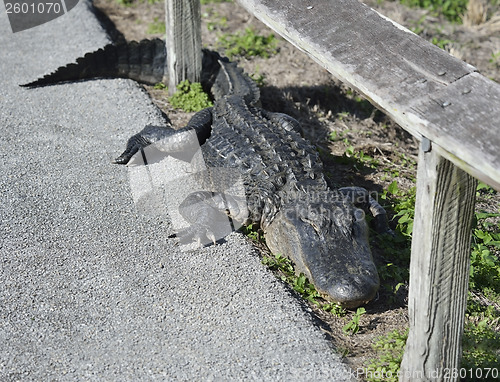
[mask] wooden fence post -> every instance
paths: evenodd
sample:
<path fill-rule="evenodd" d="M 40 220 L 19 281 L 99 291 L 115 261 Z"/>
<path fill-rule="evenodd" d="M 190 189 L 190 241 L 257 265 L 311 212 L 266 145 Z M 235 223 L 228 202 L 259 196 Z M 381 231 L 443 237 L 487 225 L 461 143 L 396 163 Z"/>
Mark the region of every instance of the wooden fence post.
<path fill-rule="evenodd" d="M 409 311 L 410 329 L 406 349 L 401 367 L 400 381 L 459 381 L 458 373 L 461 356 L 461 339 L 463 331 L 467 298 L 470 260 L 471 226 L 474 208 L 477 181 L 469 175 L 432 150 L 430 141 L 424 138 L 420 146 L 417 176 L 417 191 L 410 270 L 409 303 Z"/>
<path fill-rule="evenodd" d="M 166 20 L 166 30 L 167 66 L 165 73 L 168 73 L 168 79 L 164 77 L 164 82 L 168 83 L 169 93 L 174 94 L 177 84 L 187 79 L 192 82 L 199 82 L 200 80 L 202 66 L 201 55 L 201 19 L 200 0 L 165 0 Z"/>

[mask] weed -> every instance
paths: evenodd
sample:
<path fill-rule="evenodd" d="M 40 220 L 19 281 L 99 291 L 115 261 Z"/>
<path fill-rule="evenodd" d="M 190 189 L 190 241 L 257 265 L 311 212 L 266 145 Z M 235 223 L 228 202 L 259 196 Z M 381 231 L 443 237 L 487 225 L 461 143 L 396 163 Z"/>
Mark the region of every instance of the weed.
<path fill-rule="evenodd" d="M 469 297 L 463 341 L 462 369 L 467 371 L 464 381 L 476 380 L 476 375 L 469 375 L 469 370 L 484 370 L 496 367 L 500 362 L 500 312 L 494 308 L 500 303 L 500 261 L 498 255 L 500 251 L 500 213 L 476 212 L 471 253 L 470 288 L 486 298 L 490 302 L 483 305 L 475 303 Z M 406 192 L 401 190 L 394 181 L 381 196 L 395 213 L 394 218 L 397 222 L 395 238 L 387 237 L 378 244 L 393 258 L 394 262 L 384 264 L 378 268 L 381 279 L 390 289 L 395 282 L 394 293 L 404 284 L 408 283 L 409 276 L 408 269 L 410 245 L 414 215 L 415 187 Z M 374 346 L 375 350 L 379 350 L 380 357 L 368 364 L 366 379 L 370 381 L 392 380 L 387 376 L 396 376 L 403 354 L 407 333 L 393 332 L 377 341 Z M 477 189 L 478 198 L 490 199 L 496 192 L 481 182 Z M 483 380 L 494 380 L 483 376 Z"/>
<path fill-rule="evenodd" d="M 475 227 L 473 231 L 471 260 L 469 288 L 483 290 L 490 287 L 493 291 L 499 291 L 496 298 L 500 300 L 500 260 L 498 256 L 500 252 L 500 222 L 491 222 L 489 218 L 496 218 L 500 217 L 500 213 L 493 213 L 477 212 L 475 215 Z"/>
<path fill-rule="evenodd" d="M 342 111 L 344 112 L 340 112 L 336 114 L 336 118 L 341 121 L 345 119 L 350 117 L 352 115 L 347 111 Z"/>
<path fill-rule="evenodd" d="M 396 230 L 407 238 L 411 238 L 413 227 L 413 220 L 415 211 L 416 187 L 412 187 L 410 190 L 406 191 L 399 189 L 397 181 L 393 181 L 381 195 L 381 199 L 389 201 L 391 204 L 390 206 L 396 214 L 393 218 L 393 220 L 397 220 Z"/>
<path fill-rule="evenodd" d="M 320 297 L 319 293 L 316 290 L 313 284 L 309 282 L 309 281 L 302 272 L 298 277 L 294 277 L 291 284 L 294 290 L 300 294 L 303 298 L 313 303 L 317 303 L 316 299 Z"/>
<path fill-rule="evenodd" d="M 380 355 L 378 359 L 368 361 L 366 366 L 365 377 L 367 381 L 381 381 L 398 382 L 398 373 L 402 359 L 408 335 L 408 330 L 400 332 L 396 330 L 389 333 L 385 336 L 380 337 L 372 346 L 378 353 Z"/>
<path fill-rule="evenodd" d="M 207 22 L 207 28 L 209 31 L 213 31 L 217 29 L 223 29 L 227 28 L 227 18 L 224 16 L 220 16 L 217 14 L 215 15 L 216 19 L 217 20 Z"/>
<path fill-rule="evenodd" d="M 205 108 L 213 106 L 213 105 L 208 96 L 203 90 L 200 83 L 191 83 L 187 80 L 186 80 L 177 85 L 177 92 L 169 98 L 169 101 L 173 107 L 183 110 L 187 112 L 199 111 Z"/>
<path fill-rule="evenodd" d="M 451 44 L 452 42 L 451 40 L 445 39 L 440 39 L 436 37 L 433 37 L 431 41 L 431 43 L 437 46 L 442 49 L 445 49 L 447 45 Z"/>
<path fill-rule="evenodd" d="M 167 87 L 164 83 L 160 82 L 154 85 L 154 89 L 161 90 L 168 90 Z"/>
<path fill-rule="evenodd" d="M 498 350 L 500 347 L 500 334 L 490 327 L 498 323 L 498 316 L 494 319 L 486 318 L 477 323 L 468 322 L 465 326 L 464 334 L 462 343 L 463 349 L 463 354 L 461 364 L 461 369 L 464 374 L 460 381 L 474 381 L 478 379 L 486 381 L 497 381 L 497 376 L 492 375 L 486 376 L 486 370 L 491 370 L 497 367 L 500 362 L 500 357 Z M 367 365 L 365 378 L 369 381 L 398 381 L 397 377 L 403 356 L 408 335 L 408 330 L 403 332 L 395 331 L 391 332 L 385 336 L 380 337 L 372 347 L 378 352 L 380 358 L 370 360 Z M 477 371 L 485 373 L 481 376 L 475 374 Z"/>
<path fill-rule="evenodd" d="M 432 10 L 436 13 L 439 13 L 446 17 L 449 21 L 457 23 L 462 23 L 462 15 L 466 12 L 468 0 L 404 0 L 400 0 L 401 3 L 412 7 L 418 7 Z"/>
<path fill-rule="evenodd" d="M 290 259 L 280 254 L 265 256 L 263 256 L 262 263 L 275 273 L 277 277 L 288 284 L 306 300 L 314 304 L 323 310 L 339 317 L 343 316 L 347 313 L 339 304 L 331 302 L 325 302 L 320 294 L 302 272 L 298 277 L 295 272 L 294 267 Z"/>
<path fill-rule="evenodd" d="M 477 198 L 484 198 L 488 199 L 492 196 L 496 194 L 496 191 L 486 184 L 482 182 L 479 182 L 476 190 L 476 194 Z"/>
<path fill-rule="evenodd" d="M 244 234 L 252 240 L 261 243 L 265 243 L 265 239 L 263 235 L 263 233 L 257 226 L 252 223 L 246 226 L 243 226 L 241 229 L 243 233 Z"/>
<path fill-rule="evenodd" d="M 256 83 L 259 88 L 264 87 L 266 83 L 265 82 L 265 75 L 255 73 L 251 75 L 250 76 Z"/>
<path fill-rule="evenodd" d="M 293 277 L 294 273 L 293 265 L 292 265 L 290 260 L 280 254 L 272 256 L 263 256 L 262 263 L 274 271 L 280 272 L 281 274 L 279 278 L 283 281 L 287 281 L 289 277 Z"/>
<path fill-rule="evenodd" d="M 424 27 L 423 27 L 419 25 L 416 26 L 409 29 L 415 34 L 419 35 L 424 31 Z"/>
<path fill-rule="evenodd" d="M 166 29 L 165 22 L 163 21 L 158 21 L 158 17 L 155 17 L 153 23 L 148 24 L 147 34 L 164 34 L 166 33 Z"/>
<path fill-rule="evenodd" d="M 347 164 L 351 165 L 356 171 L 361 171 L 367 168 L 375 169 L 379 165 L 379 161 L 369 155 L 365 154 L 363 150 L 356 152 L 347 137 L 343 139 L 345 145 L 347 146 L 344 153 L 343 153 L 342 157 L 337 157 L 336 160 L 338 163 Z M 330 133 L 329 137 L 332 141 L 336 140 L 340 140 L 341 136 L 334 131 Z"/>
<path fill-rule="evenodd" d="M 500 50 L 499 52 L 493 53 L 491 55 L 491 59 L 489 61 L 491 64 L 500 65 Z"/>
<path fill-rule="evenodd" d="M 358 159 L 366 166 L 374 169 L 378 167 L 379 163 L 379 161 L 371 156 L 366 154 L 363 150 L 358 151 L 360 152 L 354 154 L 354 156 Z"/>
<path fill-rule="evenodd" d="M 500 355 L 498 351 L 500 347 L 500 333 L 490 328 L 496 323 L 498 326 L 498 316 L 496 319 L 486 318 L 477 323 L 468 322 L 465 327 L 463 342 L 463 354 L 461 368 L 474 371 L 470 375 L 466 372 L 464 381 L 474 381 L 480 379 L 486 381 L 498 381 L 498 374 L 495 379 L 493 375 L 488 376 L 484 375 L 482 377 L 474 373 L 477 371 L 483 371 L 486 375 L 486 370 L 497 367 L 500 363 Z"/>
<path fill-rule="evenodd" d="M 338 317 L 342 317 L 346 315 L 346 310 L 342 306 L 337 303 L 325 303 L 320 306 L 321 309 L 334 315 Z"/>
<path fill-rule="evenodd" d="M 310 283 L 303 273 L 298 276 L 296 276 L 291 260 L 280 254 L 272 256 L 263 256 L 262 263 L 277 273 L 279 278 L 283 281 L 287 283 L 306 300 L 307 300 L 318 305 L 316 299 L 320 297 L 313 284 Z"/>
<path fill-rule="evenodd" d="M 277 40 L 273 34 L 267 36 L 257 35 L 251 28 L 246 28 L 244 33 L 230 34 L 225 34 L 220 36 L 218 42 L 218 47 L 225 49 L 225 54 L 230 58 L 237 56 L 243 56 L 248 58 L 254 56 L 267 58 L 276 53 Z"/>
<path fill-rule="evenodd" d="M 334 130 L 329 133 L 328 138 L 330 141 L 335 142 L 342 140 L 344 136 L 345 132 L 343 131 L 337 132 L 339 131 Z"/>
<path fill-rule="evenodd" d="M 391 294 L 393 300 L 397 293 L 402 286 L 409 284 L 409 266 L 411 250 L 411 236 L 412 232 L 416 194 L 416 188 L 414 187 L 407 191 L 401 190 L 394 180 L 380 196 L 381 202 L 385 204 L 385 207 L 394 213 L 392 220 L 396 222 L 395 236 L 386 235 L 376 236 L 377 243 L 384 253 L 391 261 L 381 265 L 378 268 L 379 275 L 382 281 L 382 287 Z"/>
<path fill-rule="evenodd" d="M 353 316 L 351 320 L 343 327 L 343 333 L 353 335 L 359 332 L 360 327 L 359 322 L 362 315 L 366 313 L 366 312 L 365 308 L 361 307 L 359 307 Z"/>

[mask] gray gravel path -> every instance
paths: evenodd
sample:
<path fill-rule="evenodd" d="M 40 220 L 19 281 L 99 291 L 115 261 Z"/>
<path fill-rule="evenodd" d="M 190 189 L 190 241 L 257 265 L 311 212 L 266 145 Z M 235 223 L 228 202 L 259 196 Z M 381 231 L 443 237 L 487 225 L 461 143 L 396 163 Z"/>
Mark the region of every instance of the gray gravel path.
<path fill-rule="evenodd" d="M 63 17 L 30 30 L 12 34 L 2 3 L 0 7 L 0 126 L 1 130 L 0 149 L 0 381 L 138 381 L 161 380 L 242 380 L 341 381 L 349 379 L 349 373 L 305 310 L 260 262 L 258 255 L 240 234 L 231 234 L 224 244 L 187 252 L 180 250 L 175 240 L 167 237 L 173 233 L 169 222 L 162 213 L 147 214 L 133 205 L 127 168 L 111 165 L 110 160 L 122 151 L 127 137 L 147 124 L 164 124 L 159 112 L 139 86 L 130 80 L 98 80 L 29 90 L 17 87 L 106 44 L 108 39 L 83 0 L 76 8 Z"/>

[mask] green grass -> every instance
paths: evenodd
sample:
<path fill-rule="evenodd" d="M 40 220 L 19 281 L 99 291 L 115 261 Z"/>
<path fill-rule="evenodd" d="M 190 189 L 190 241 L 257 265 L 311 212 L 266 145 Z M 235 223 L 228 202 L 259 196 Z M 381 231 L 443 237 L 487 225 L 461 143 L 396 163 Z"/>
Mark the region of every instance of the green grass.
<path fill-rule="evenodd" d="M 303 273 L 297 276 L 295 273 L 293 265 L 290 259 L 280 254 L 278 254 L 271 256 L 263 256 L 262 263 L 272 270 L 276 272 L 281 280 L 287 283 L 306 300 L 311 302 L 317 304 L 317 299 L 321 297 L 319 293 L 315 289 L 314 285 L 310 283 Z"/>
<path fill-rule="evenodd" d="M 200 83 L 191 83 L 187 80 L 186 80 L 177 85 L 177 92 L 169 98 L 169 101 L 173 107 L 183 110 L 187 112 L 196 112 L 201 110 L 205 108 L 213 106 L 213 104 L 210 100 L 209 97 L 203 90 Z"/>
<path fill-rule="evenodd" d="M 160 82 L 154 85 L 154 89 L 161 90 L 167 90 L 167 86 L 164 83 Z"/>
<path fill-rule="evenodd" d="M 265 75 L 256 73 L 254 73 L 249 76 L 255 81 L 255 82 L 260 89 L 266 85 L 266 79 Z"/>
<path fill-rule="evenodd" d="M 411 237 L 413 229 L 414 208 L 416 197 L 416 187 L 413 187 L 408 190 L 403 190 L 399 187 L 397 182 L 394 180 L 380 196 L 380 201 L 388 211 L 393 214 L 392 221 L 396 223 L 395 232 L 395 236 L 384 235 L 375 237 L 377 245 L 382 249 L 385 259 L 391 259 L 377 267 L 381 281 L 381 287 L 387 291 L 391 297 L 389 303 L 394 302 L 401 287 L 409 284 L 409 268 L 411 249 Z"/>
<path fill-rule="evenodd" d="M 494 65 L 500 65 L 500 50 L 499 52 L 493 53 L 492 52 L 491 57 L 489 61 L 489 62 Z"/>
<path fill-rule="evenodd" d="M 379 355 L 378 359 L 371 360 L 366 364 L 365 377 L 367 381 L 380 381 L 397 382 L 399 379 L 397 375 L 399 371 L 408 335 L 408 330 L 404 331 L 399 331 L 395 330 L 384 336 L 380 336 L 372 346 L 373 348 Z"/>
<path fill-rule="evenodd" d="M 246 28 L 244 32 L 240 32 L 235 34 L 224 34 L 220 36 L 217 43 L 218 47 L 224 49 L 226 54 L 230 59 L 236 56 L 240 56 L 248 58 L 255 57 L 260 57 L 267 58 L 277 53 L 277 40 L 273 34 L 266 36 L 256 34 L 254 30 L 250 28 Z"/>
<path fill-rule="evenodd" d="M 482 290 L 486 289 L 496 291 L 495 299 L 500 301 L 500 261 L 498 255 L 500 252 L 500 223 L 490 223 L 487 218 L 499 218 L 500 214 L 496 213 L 482 213 L 480 212 L 476 214 L 476 226 L 473 233 L 473 245 L 471 257 L 470 282 L 470 287 Z"/>
<path fill-rule="evenodd" d="M 166 33 L 166 29 L 165 22 L 163 21 L 158 21 L 158 17 L 155 17 L 153 23 L 148 24 L 147 34 L 164 34 Z"/>
<path fill-rule="evenodd" d="M 303 273 L 296 275 L 293 264 L 290 259 L 280 254 L 263 256 L 262 263 L 272 270 L 279 279 L 286 283 L 306 300 L 314 304 L 323 310 L 339 317 L 345 316 L 346 310 L 338 304 L 325 301 L 320 294 L 310 282 Z"/>
<path fill-rule="evenodd" d="M 431 41 L 431 43 L 435 45 L 444 50 L 446 47 L 452 43 L 452 41 L 447 39 L 440 39 L 436 37 L 433 37 Z"/>
<path fill-rule="evenodd" d="M 241 229 L 242 233 L 254 241 L 265 244 L 265 239 L 263 235 L 263 233 L 254 223 L 242 227 Z"/>
<path fill-rule="evenodd" d="M 362 315 L 366 313 L 366 311 L 364 307 L 359 307 L 356 311 L 352 318 L 347 324 L 343 326 L 343 331 L 345 334 L 354 335 L 358 333 L 360 329 L 360 327 L 359 322 Z"/>
<path fill-rule="evenodd" d="M 215 21 L 211 21 L 207 22 L 207 28 L 209 31 L 213 31 L 217 29 L 222 29 L 227 28 L 227 18 L 223 16 L 219 16 Z"/>
<path fill-rule="evenodd" d="M 465 327 L 463 341 L 463 354 L 461 367 L 468 370 L 470 369 L 475 370 L 479 369 L 484 370 L 500 366 L 500 355 L 498 351 L 500 347 L 500 334 L 498 330 L 493 330 L 492 327 L 498 327 L 499 321 L 499 312 L 490 312 L 484 319 L 478 322 L 467 322 Z M 498 378 L 481 378 L 481 380 L 488 381 L 498 381 Z M 466 381 L 473 381 L 477 380 L 473 373 L 472 377 L 465 378 Z"/>
<path fill-rule="evenodd" d="M 447 19 L 452 22 L 459 23 L 462 21 L 461 17 L 465 12 L 468 4 L 468 0 L 403 0 L 399 0 L 403 4 L 412 7 L 418 7 L 428 9 L 430 9 L 436 13 L 442 14 Z"/>
<path fill-rule="evenodd" d="M 380 164 L 377 159 L 367 154 L 362 150 L 356 151 L 348 138 L 343 136 L 347 133 L 345 131 L 341 132 L 332 131 L 329 135 L 328 139 L 333 142 L 342 140 L 346 146 L 345 150 L 342 156 L 336 157 L 335 160 L 337 163 L 350 165 L 355 171 L 362 172 L 366 170 L 373 169 L 377 168 Z"/>

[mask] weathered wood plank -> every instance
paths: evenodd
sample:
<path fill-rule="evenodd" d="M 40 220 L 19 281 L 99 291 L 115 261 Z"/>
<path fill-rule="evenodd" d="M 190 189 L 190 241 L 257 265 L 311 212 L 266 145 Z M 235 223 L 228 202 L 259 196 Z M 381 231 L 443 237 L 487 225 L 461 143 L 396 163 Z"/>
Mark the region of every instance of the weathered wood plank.
<path fill-rule="evenodd" d="M 199 0 L 165 0 L 166 19 L 166 25 L 167 67 L 165 73 L 168 73 L 168 78 L 164 78 L 164 82 L 168 83 L 169 93 L 174 94 L 177 84 L 187 79 L 192 82 L 199 82 L 201 77 L 201 70 L 202 66 L 201 55 L 201 13 Z"/>
<path fill-rule="evenodd" d="M 275 31 L 310 56 L 335 76 L 356 89 L 408 131 L 418 138 L 425 136 L 434 142 L 437 151 L 463 169 L 500 190 L 500 125 L 498 116 L 500 112 L 500 85 L 474 74 L 475 68 L 457 59 L 404 28 L 379 14 L 357 0 L 237 0 L 240 4 Z M 463 102 L 452 102 L 453 108 L 442 107 L 434 101 L 444 96 L 448 99 L 462 98 Z M 449 144 L 449 132 L 455 129 L 461 133 L 453 144 Z M 462 94 L 463 86 L 473 88 L 472 93 Z M 474 104 L 474 109 L 466 107 L 469 101 Z M 483 152 L 478 156 L 478 147 Z M 487 166 L 483 158 L 488 158 Z"/>
<path fill-rule="evenodd" d="M 500 96 L 499 85 L 477 73 L 473 73 L 454 82 L 440 91 L 429 95 L 413 105 L 411 110 L 421 119 L 418 130 L 425 136 L 434 142 L 438 152 L 472 175 L 500 190 Z"/>
<path fill-rule="evenodd" d="M 477 181 L 433 150 L 425 152 L 421 144 L 417 177 L 417 193 L 410 269 L 409 308 L 410 329 L 406 350 L 402 364 L 400 381 L 454 381 L 458 378 L 445 379 L 446 368 L 450 371 L 458 370 L 461 354 L 461 341 L 466 307 L 469 272 L 471 231 Z"/>

